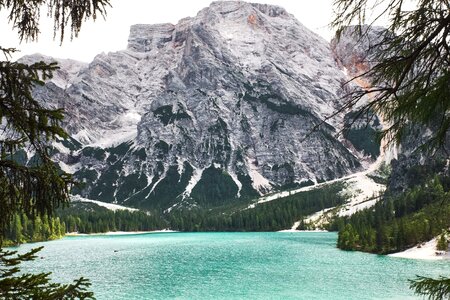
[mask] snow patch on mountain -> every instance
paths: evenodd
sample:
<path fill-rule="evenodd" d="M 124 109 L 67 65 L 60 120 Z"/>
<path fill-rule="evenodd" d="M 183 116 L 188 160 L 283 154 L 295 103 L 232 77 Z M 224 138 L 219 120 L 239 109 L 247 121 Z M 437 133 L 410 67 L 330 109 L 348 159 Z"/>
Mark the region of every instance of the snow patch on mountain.
<path fill-rule="evenodd" d="M 105 132 L 103 137 L 92 143 L 86 145 L 86 146 L 93 147 L 105 148 L 114 147 L 121 144 L 125 142 L 131 141 L 135 139 L 137 135 L 137 130 L 136 126 L 130 126 L 128 127 L 124 127 L 120 129 L 115 131 Z"/>
<path fill-rule="evenodd" d="M 238 189 L 237 194 L 236 196 L 239 197 L 241 196 L 242 184 L 239 180 L 237 175 L 233 172 L 228 173 L 233 180 L 236 185 L 237 185 Z"/>
<path fill-rule="evenodd" d="M 189 197 L 192 191 L 192 190 L 200 180 L 202 176 L 204 169 L 194 168 L 193 174 L 183 194 L 182 200 L 183 198 L 183 200 L 188 197 Z"/>
<path fill-rule="evenodd" d="M 61 153 L 66 154 L 70 154 L 70 149 L 69 149 L 60 142 L 54 142 L 53 141 L 52 146 Z"/>
<path fill-rule="evenodd" d="M 82 166 L 81 163 L 78 163 L 70 165 L 67 164 L 62 161 L 59 161 L 58 164 L 63 172 L 70 174 L 73 174 L 79 170 L 80 170 Z"/>
<path fill-rule="evenodd" d="M 251 162 L 253 161 L 248 160 L 247 163 L 249 167 L 248 175 L 249 175 L 252 181 L 252 185 L 254 189 L 260 193 L 261 195 L 272 189 L 272 187 L 269 180 L 267 179 L 258 172 L 258 168 Z"/>
<path fill-rule="evenodd" d="M 114 211 L 121 210 L 136 211 L 140 211 L 137 209 L 128 207 L 120 205 L 115 204 L 107 203 L 100 201 L 92 200 L 84 198 L 78 195 L 73 195 L 75 196 L 71 196 L 71 201 L 74 202 L 78 202 L 93 203 L 99 206 L 104 207 L 108 209 Z"/>

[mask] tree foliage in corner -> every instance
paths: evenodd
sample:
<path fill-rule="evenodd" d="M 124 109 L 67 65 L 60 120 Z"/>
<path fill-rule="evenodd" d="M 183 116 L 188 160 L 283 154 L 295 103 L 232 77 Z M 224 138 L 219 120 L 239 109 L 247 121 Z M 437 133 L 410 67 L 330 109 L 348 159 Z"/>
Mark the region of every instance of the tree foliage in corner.
<path fill-rule="evenodd" d="M 94 299 L 92 292 L 86 291 L 90 284 L 86 279 L 82 278 L 77 279 L 71 284 L 61 284 L 51 283 L 49 279 L 50 273 L 30 274 L 26 274 L 20 273 L 19 265 L 23 262 L 34 260 L 36 257 L 36 253 L 40 251 L 42 246 L 22 255 L 18 255 L 16 251 L 5 251 L 0 248 L 0 299 L 23 299 L 46 300 L 56 299 L 60 300 L 67 299 Z"/>
<path fill-rule="evenodd" d="M 338 39 L 347 26 L 354 23 L 358 24 L 355 34 L 362 38 L 369 33 L 371 26 L 361 26 L 368 22 L 369 17 L 376 20 L 380 18 L 388 18 L 388 26 L 380 38 L 379 42 L 372 46 L 376 50 L 370 62 L 371 67 L 367 72 L 356 77 L 363 77 L 370 80 L 370 87 L 352 91 L 350 97 L 343 109 L 348 109 L 353 107 L 364 98 L 370 99 L 359 112 L 362 114 L 374 111 L 381 115 L 389 126 L 384 132 L 387 141 L 394 141 L 398 142 L 404 137 L 411 122 L 432 129 L 432 134 L 426 142 L 432 148 L 440 147 L 445 144 L 450 127 L 450 41 L 448 36 L 450 29 L 450 2 L 446 0 L 421 0 L 413 1 L 415 8 L 411 9 L 411 1 L 395 0 L 383 0 L 379 1 L 365 0 L 334 0 L 335 18 L 331 25 L 337 29 Z M 373 11 L 382 11 L 379 15 L 373 16 Z"/>
<path fill-rule="evenodd" d="M 64 131 L 58 126 L 63 116 L 62 111 L 46 109 L 33 99 L 31 92 L 33 87 L 38 84 L 43 84 L 39 77 L 43 79 L 49 77 L 56 66 L 53 64 L 47 65 L 41 62 L 29 66 L 20 63 L 4 61 L 0 63 L 0 115 L 2 122 L 2 127 L 0 145 L 0 208 L 0 231 L 4 229 L 11 219 L 14 213 L 22 211 L 29 215 L 52 213 L 54 208 L 68 201 L 69 189 L 71 179 L 68 174 L 60 174 L 57 168 L 51 160 L 48 151 L 47 142 L 56 136 L 66 137 Z M 29 152 L 34 152 L 37 159 L 34 164 L 28 165 L 18 162 L 15 158 L 16 152 L 25 146 L 29 148 Z"/>
<path fill-rule="evenodd" d="M 363 38 L 372 27 L 363 25 L 370 19 L 375 20 L 388 17 L 388 26 L 380 38 L 380 42 L 376 44 L 369 70 L 356 78 L 363 77 L 370 80 L 370 87 L 352 91 L 349 100 L 341 110 L 352 108 L 364 98 L 371 99 L 360 109 L 360 115 L 374 111 L 383 117 L 389 127 L 383 132 L 387 142 L 400 142 L 407 133 L 409 125 L 413 123 L 429 129 L 431 133 L 426 142 L 430 150 L 445 146 L 448 141 L 450 125 L 450 17 L 450 0 L 422 0 L 412 1 L 394 0 L 334 0 L 335 18 L 331 25 L 337 29 L 337 38 L 351 24 L 358 24 L 356 34 Z M 435 279 L 421 277 L 412 281 L 411 287 L 419 294 L 426 295 L 431 299 L 444 299 L 449 296 L 450 284 L 449 278 L 442 277 Z M 374 10 L 381 12 L 377 15 L 372 14 Z"/>
<path fill-rule="evenodd" d="M 450 299 L 450 278 L 440 277 L 437 279 L 430 278 L 418 276 L 415 280 L 410 280 L 410 286 L 416 293 L 416 294 L 425 296 L 429 299 L 434 299 L 438 300 L 443 299 Z"/>
<path fill-rule="evenodd" d="M 44 85 L 43 81 L 52 76 L 52 72 L 57 69 L 56 63 L 48 64 L 41 62 L 30 65 L 9 61 L 11 54 L 17 50 L 13 48 L 5 48 L 0 45 L 0 50 L 6 57 L 6 61 L 0 61 L 0 215 L 0 233 L 4 229 L 15 212 L 24 212 L 29 215 L 51 215 L 56 207 L 68 201 L 70 184 L 73 182 L 68 174 L 61 174 L 49 157 L 48 142 L 57 136 L 64 137 L 67 136 L 60 126 L 64 111 L 57 109 L 48 109 L 33 99 L 32 90 L 36 85 Z M 64 38 L 66 27 L 70 27 L 71 37 L 77 36 L 81 28 L 82 22 L 90 18 L 96 19 L 98 14 L 104 16 L 109 0 L 84 0 L 80 1 L 46 0 L 23 1 L 15 0 L 0 0 L 0 11 L 4 10 L 8 12 L 8 20 L 18 32 L 21 41 L 33 41 L 38 38 L 40 13 L 42 8 L 48 9 L 48 16 L 54 19 L 54 33 L 59 32 L 61 43 Z M 34 153 L 35 159 L 32 165 L 20 164 L 15 158 L 15 153 L 26 145 L 29 153 Z"/>
<path fill-rule="evenodd" d="M 57 136 L 66 137 L 66 132 L 59 126 L 63 116 L 63 110 L 45 108 L 33 98 L 32 90 L 35 86 L 44 84 L 44 80 L 49 79 L 57 68 L 56 63 L 37 62 L 31 65 L 10 61 L 11 54 L 18 50 L 0 45 L 0 51 L 5 56 L 5 60 L 0 62 L 0 233 L 3 233 L 15 214 L 25 213 L 29 216 L 50 216 L 58 206 L 69 202 L 69 189 L 73 179 L 67 174 L 59 172 L 50 158 L 48 143 Z M 0 11 L 7 11 L 8 21 L 17 32 L 21 41 L 36 41 L 39 34 L 39 20 L 42 8 L 47 11 L 47 17 L 54 19 L 54 34 L 59 33 L 61 43 L 66 32 L 70 32 L 72 38 L 77 36 L 84 21 L 106 15 L 106 7 L 110 5 L 109 0 L 80 0 L 76 1 L 58 0 L 0 0 Z M 37 250 L 12 258 L 15 253 L 0 251 L 0 299 L 70 299 L 91 297 L 92 293 L 84 291 L 89 284 L 82 278 L 71 285 L 62 285 L 49 283 L 48 274 L 29 274 L 17 275 L 19 271 L 17 266 L 20 262 L 34 259 Z M 33 162 L 29 164 L 18 161 L 15 156 L 18 150 L 25 147 L 34 157 Z M 0 235 L 0 247 L 2 242 Z"/>

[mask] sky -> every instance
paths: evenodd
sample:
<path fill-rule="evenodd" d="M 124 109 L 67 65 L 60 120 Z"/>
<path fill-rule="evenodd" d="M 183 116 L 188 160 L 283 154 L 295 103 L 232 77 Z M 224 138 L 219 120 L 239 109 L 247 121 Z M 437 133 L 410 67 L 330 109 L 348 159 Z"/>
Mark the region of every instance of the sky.
<path fill-rule="evenodd" d="M 162 1 L 140 0 L 111 0 L 112 7 L 108 8 L 106 20 L 100 18 L 93 22 L 84 22 L 79 37 L 71 41 L 67 38 L 60 47 L 59 40 L 53 40 L 53 21 L 46 17 L 46 10 L 42 11 L 41 15 L 40 29 L 41 33 L 38 42 L 19 43 L 16 32 L 12 31 L 12 24 L 8 24 L 5 11 L 0 11 L 0 47 L 16 47 L 22 51 L 12 58 L 16 59 L 27 54 L 39 53 L 59 58 L 70 58 L 86 62 L 92 61 L 96 54 L 126 49 L 130 25 L 137 24 L 176 23 L 181 19 L 188 16 L 193 17 L 203 8 L 210 4 L 212 0 L 166 0 Z M 288 12 L 294 15 L 301 23 L 327 40 L 330 40 L 333 34 L 328 25 L 332 18 L 332 0 L 251 0 L 255 2 L 278 5 L 285 8 Z"/>

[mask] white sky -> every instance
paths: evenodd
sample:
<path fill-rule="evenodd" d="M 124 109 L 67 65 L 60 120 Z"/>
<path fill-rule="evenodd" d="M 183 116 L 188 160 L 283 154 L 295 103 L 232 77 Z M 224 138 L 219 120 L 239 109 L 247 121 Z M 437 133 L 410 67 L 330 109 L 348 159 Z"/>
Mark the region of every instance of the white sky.
<path fill-rule="evenodd" d="M 17 32 L 11 31 L 12 25 L 7 23 L 7 16 L 5 11 L 0 12 L 0 47 L 16 47 L 22 51 L 13 58 L 16 59 L 26 54 L 40 53 L 59 58 L 70 58 L 82 61 L 89 62 L 99 53 L 121 50 L 126 48 L 130 25 L 135 24 L 176 23 L 182 18 L 196 15 L 198 11 L 210 4 L 212 0 L 165 0 L 161 1 L 141 0 L 110 0 L 113 7 L 108 9 L 106 20 L 100 18 L 95 22 L 85 22 L 78 37 L 71 42 L 69 36 L 60 47 L 58 40 L 53 41 L 53 23 L 45 16 L 46 11 L 40 12 L 43 16 L 40 27 L 41 33 L 38 42 L 18 44 Z M 254 2 L 279 5 L 283 7 L 303 24 L 329 41 L 333 35 L 328 25 L 332 18 L 332 0 L 251 0 L 248 2 Z"/>

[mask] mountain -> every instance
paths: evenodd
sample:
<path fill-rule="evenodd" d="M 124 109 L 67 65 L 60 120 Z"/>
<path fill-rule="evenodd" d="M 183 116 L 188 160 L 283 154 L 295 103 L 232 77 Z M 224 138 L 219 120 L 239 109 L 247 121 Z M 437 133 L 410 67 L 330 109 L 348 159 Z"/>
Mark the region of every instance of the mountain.
<path fill-rule="evenodd" d="M 22 61 L 58 61 L 62 69 L 42 87 L 35 87 L 34 96 L 47 107 L 65 108 L 66 116 L 63 126 L 72 138 L 54 143 L 53 157 L 64 171 L 71 173 L 83 184 L 73 192 L 85 198 L 140 208 L 168 210 L 180 205 L 211 207 L 246 201 L 274 190 L 309 185 L 338 178 L 364 169 L 379 153 L 370 136 L 380 125 L 377 118 L 370 126 L 359 125 L 342 136 L 338 134 L 351 116 L 339 114 L 322 123 L 325 118 L 333 114 L 343 103 L 345 92 L 342 88 L 348 77 L 328 42 L 309 30 L 281 7 L 233 1 L 214 2 L 194 17 L 180 20 L 177 24 L 137 25 L 131 26 L 127 50 L 98 55 L 88 64 L 56 59 L 39 55 L 24 57 Z"/>

